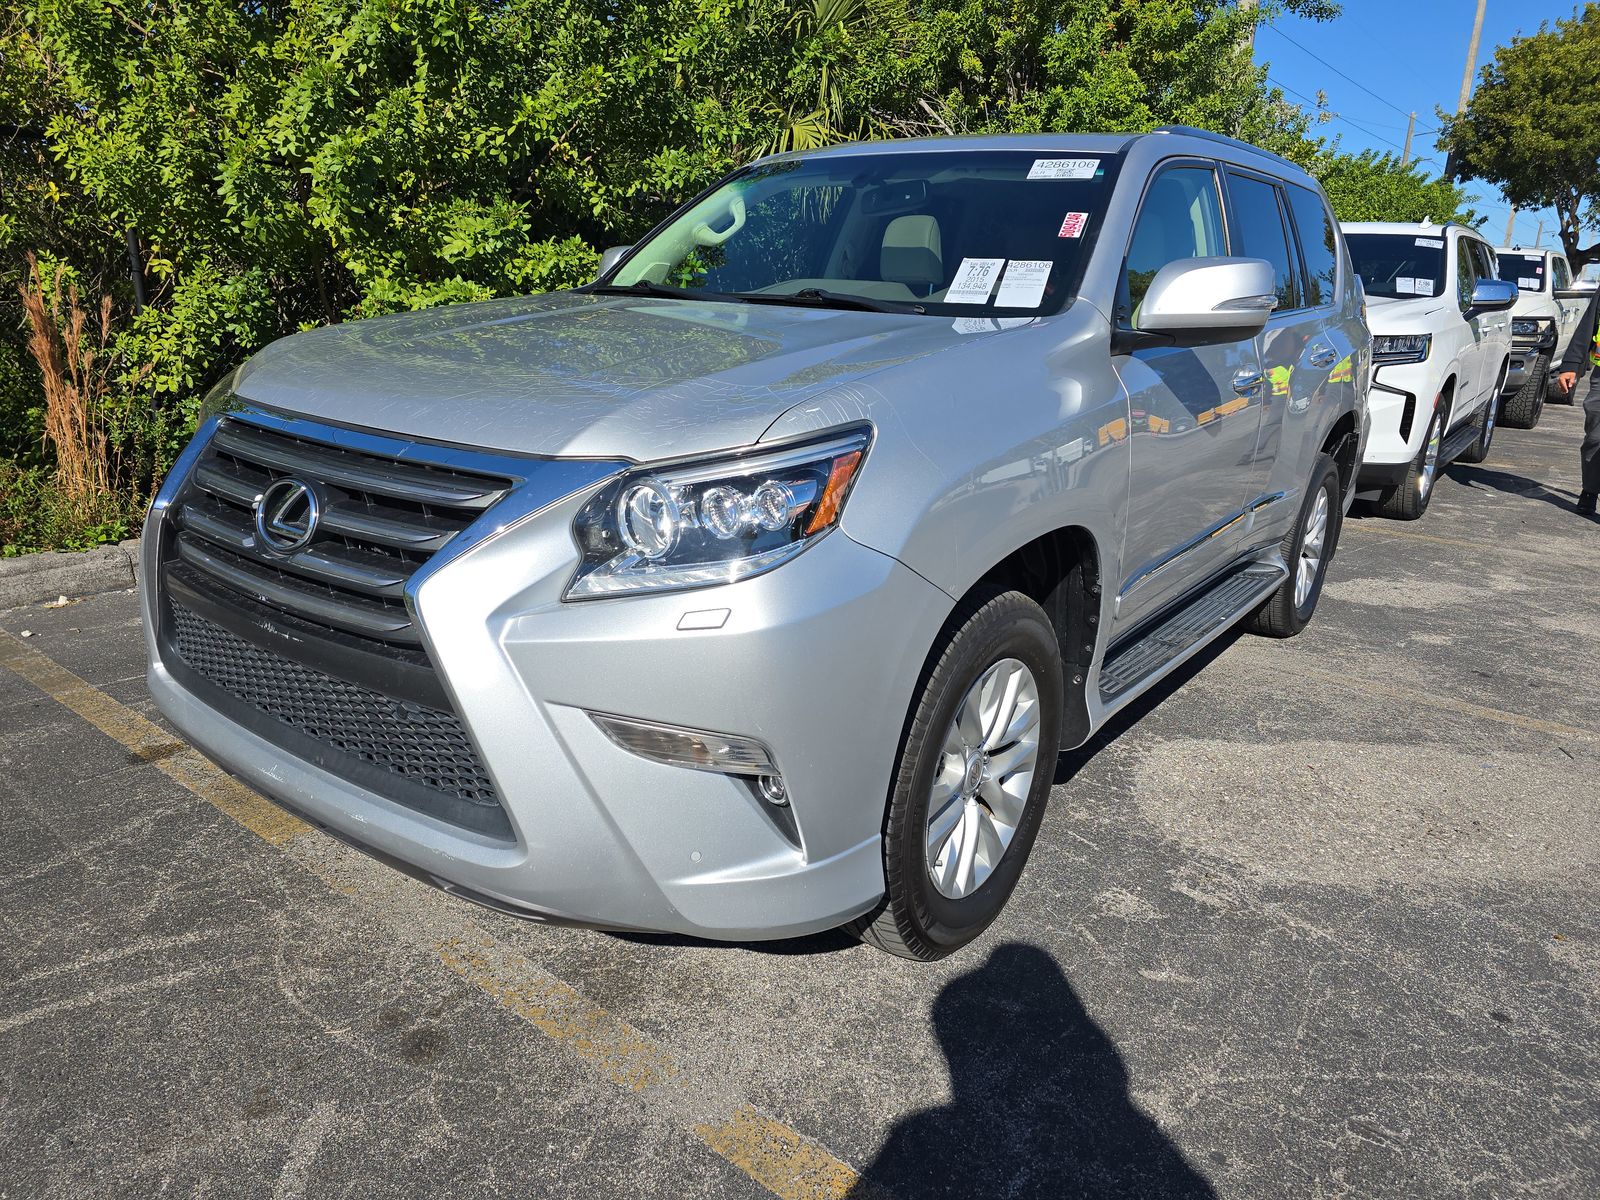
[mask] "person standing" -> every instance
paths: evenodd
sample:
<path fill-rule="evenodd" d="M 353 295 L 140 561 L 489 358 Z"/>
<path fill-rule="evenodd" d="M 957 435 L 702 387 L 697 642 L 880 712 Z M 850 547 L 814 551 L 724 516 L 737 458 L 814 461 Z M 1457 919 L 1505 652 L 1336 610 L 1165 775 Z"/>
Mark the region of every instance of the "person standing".
<path fill-rule="evenodd" d="M 1595 517 L 1600 493 L 1600 370 L 1596 370 L 1583 402 L 1584 416 L 1584 434 L 1580 450 L 1581 484 L 1577 510 L 1581 515 Z M 1579 380 L 1594 364 L 1597 329 L 1597 315 L 1600 311 L 1600 290 L 1596 290 L 1558 368 L 1558 385 L 1570 395 Z"/>

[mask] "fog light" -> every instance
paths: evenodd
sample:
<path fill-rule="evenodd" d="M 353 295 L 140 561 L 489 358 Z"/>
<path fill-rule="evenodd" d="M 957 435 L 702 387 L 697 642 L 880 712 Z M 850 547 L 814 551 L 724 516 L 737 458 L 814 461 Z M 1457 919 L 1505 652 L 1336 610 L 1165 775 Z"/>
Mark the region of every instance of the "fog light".
<path fill-rule="evenodd" d="M 781 777 L 773 775 L 763 775 L 758 782 L 758 788 L 763 799 L 776 806 L 784 806 L 788 804 L 788 799 L 785 785 Z"/>
<path fill-rule="evenodd" d="M 783 786 L 768 748 L 757 739 L 708 731 L 697 730 L 590 711 L 589 716 L 614 744 L 639 756 L 665 764 L 732 775 L 761 777 L 763 795 L 769 777 L 782 793 Z M 774 804 L 786 802 L 773 799 Z"/>

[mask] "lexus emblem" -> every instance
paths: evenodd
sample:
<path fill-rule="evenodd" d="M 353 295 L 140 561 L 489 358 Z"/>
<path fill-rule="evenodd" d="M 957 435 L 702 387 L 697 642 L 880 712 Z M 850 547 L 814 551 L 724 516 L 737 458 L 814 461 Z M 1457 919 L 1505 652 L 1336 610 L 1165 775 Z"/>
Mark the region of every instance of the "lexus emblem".
<path fill-rule="evenodd" d="M 262 548 L 282 554 L 292 553 L 308 545 L 314 536 L 321 513 L 321 506 L 313 486 L 293 478 L 284 478 L 273 483 L 256 499 L 253 507 L 255 530 Z"/>

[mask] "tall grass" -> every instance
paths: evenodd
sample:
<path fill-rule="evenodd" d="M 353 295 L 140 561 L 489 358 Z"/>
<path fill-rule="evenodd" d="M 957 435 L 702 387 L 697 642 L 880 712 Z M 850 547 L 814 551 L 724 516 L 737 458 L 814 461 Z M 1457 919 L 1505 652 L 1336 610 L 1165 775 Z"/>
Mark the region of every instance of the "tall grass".
<path fill-rule="evenodd" d="M 118 473 L 112 446 L 106 430 L 106 401 L 111 388 L 109 342 L 111 334 L 112 299 L 108 294 L 101 299 L 96 329 L 89 329 L 89 314 L 82 308 L 76 283 L 69 281 L 63 293 L 64 267 L 58 267 L 48 281 L 36 260 L 30 254 L 28 279 L 18 287 L 29 328 L 28 348 L 40 369 L 45 403 L 43 438 L 53 451 L 58 488 L 65 499 L 85 512 L 112 489 Z"/>

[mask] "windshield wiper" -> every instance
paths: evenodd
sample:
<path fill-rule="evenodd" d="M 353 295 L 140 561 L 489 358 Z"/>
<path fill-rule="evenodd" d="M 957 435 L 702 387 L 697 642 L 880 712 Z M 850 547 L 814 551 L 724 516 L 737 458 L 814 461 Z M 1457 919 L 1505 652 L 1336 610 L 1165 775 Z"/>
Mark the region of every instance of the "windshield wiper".
<path fill-rule="evenodd" d="M 641 295 L 663 298 L 703 301 L 727 301 L 742 302 L 744 297 L 732 294 L 673 287 L 660 284 L 642 278 L 629 285 L 607 284 L 591 284 L 584 290 L 598 294 Z"/>
<path fill-rule="evenodd" d="M 784 305 L 793 304 L 804 306 L 900 313 L 911 312 L 922 313 L 926 311 L 923 305 L 899 302 L 880 301 L 853 294 L 841 293 L 808 286 L 793 293 L 734 293 L 735 297 L 746 302 Z"/>

